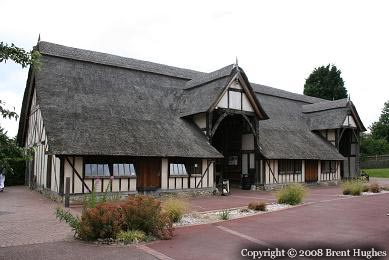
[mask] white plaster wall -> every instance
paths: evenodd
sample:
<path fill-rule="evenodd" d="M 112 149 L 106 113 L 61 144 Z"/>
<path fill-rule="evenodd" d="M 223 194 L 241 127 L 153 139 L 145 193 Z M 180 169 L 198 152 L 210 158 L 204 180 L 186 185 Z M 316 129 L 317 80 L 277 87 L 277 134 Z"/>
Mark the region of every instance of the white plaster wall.
<path fill-rule="evenodd" d="M 245 111 L 254 112 L 254 110 L 246 94 L 243 94 L 242 99 L 242 110 Z"/>
<path fill-rule="evenodd" d="M 206 114 L 204 113 L 199 113 L 201 114 L 197 114 L 193 116 L 193 120 L 198 127 L 202 129 L 205 128 L 206 128 Z"/>
<path fill-rule="evenodd" d="M 167 183 L 168 181 L 168 159 L 166 158 L 162 158 L 161 173 L 161 189 L 167 189 L 168 187 Z"/>
<path fill-rule="evenodd" d="M 241 110 L 241 94 L 240 92 L 230 91 L 229 94 L 229 104 L 230 108 L 238 110 Z"/>
<path fill-rule="evenodd" d="M 353 117 L 354 116 L 348 115 L 345 119 L 343 123 L 343 126 L 357 127 L 356 123 Z"/>
<path fill-rule="evenodd" d="M 228 95 L 227 91 L 226 91 L 219 102 L 217 106 L 217 107 L 224 108 L 228 108 Z"/>

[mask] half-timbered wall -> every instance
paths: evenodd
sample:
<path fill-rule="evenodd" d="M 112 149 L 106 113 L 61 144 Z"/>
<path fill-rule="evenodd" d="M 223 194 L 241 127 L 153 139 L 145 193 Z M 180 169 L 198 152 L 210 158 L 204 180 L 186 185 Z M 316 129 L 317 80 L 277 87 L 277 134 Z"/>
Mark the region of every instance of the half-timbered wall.
<path fill-rule="evenodd" d="M 319 175 L 318 176 L 318 181 L 331 181 L 340 180 L 341 178 L 340 172 L 341 170 L 341 163 L 340 161 L 336 161 L 336 168 L 335 172 L 330 172 L 332 173 L 327 172 L 324 172 L 321 167 L 321 161 L 319 161 L 318 166 L 318 171 Z"/>
<path fill-rule="evenodd" d="M 27 167 L 26 171 L 27 183 L 30 186 L 34 186 L 40 189 L 48 189 L 52 191 L 59 192 L 60 180 L 60 162 L 59 158 L 53 155 L 48 156 L 47 152 L 48 148 L 47 139 L 40 108 L 37 102 L 35 90 L 32 95 L 29 114 L 28 115 L 28 126 L 26 138 L 25 147 L 33 147 L 34 151 L 33 161 L 27 163 Z"/>
<path fill-rule="evenodd" d="M 217 107 L 224 108 L 228 108 L 237 110 L 253 112 L 254 110 L 246 94 L 240 84 L 235 81 L 234 81 L 225 92 L 217 105 Z"/>
<path fill-rule="evenodd" d="M 88 193 L 93 190 L 96 192 L 104 192 L 109 187 L 108 191 L 129 193 L 130 192 L 136 192 L 137 187 L 136 182 L 136 177 L 116 177 L 112 179 L 109 177 L 85 177 L 84 168 L 83 158 L 81 157 L 68 156 L 64 158 L 64 182 L 68 176 L 70 179 L 70 194 L 81 194 Z"/>
<path fill-rule="evenodd" d="M 169 161 L 167 158 L 163 158 L 162 161 L 161 187 L 162 190 L 178 190 L 202 188 L 212 188 L 214 184 L 214 163 L 208 160 L 204 159 L 202 161 L 202 174 L 179 176 L 175 176 L 169 175 L 168 166 L 169 168 Z M 205 173 L 204 177 L 201 175 Z"/>
<path fill-rule="evenodd" d="M 278 160 L 262 160 L 265 165 L 265 171 L 264 178 L 265 176 L 264 185 L 273 184 L 283 184 L 288 183 L 305 182 L 305 162 L 306 161 L 302 160 L 302 169 L 301 174 L 279 174 L 278 167 Z M 341 179 L 340 173 L 340 169 L 341 165 L 340 161 L 336 161 L 336 171 L 334 174 L 322 173 L 321 166 L 321 161 L 318 161 L 318 181 L 332 181 Z M 273 176 L 274 173 L 274 178 Z"/>

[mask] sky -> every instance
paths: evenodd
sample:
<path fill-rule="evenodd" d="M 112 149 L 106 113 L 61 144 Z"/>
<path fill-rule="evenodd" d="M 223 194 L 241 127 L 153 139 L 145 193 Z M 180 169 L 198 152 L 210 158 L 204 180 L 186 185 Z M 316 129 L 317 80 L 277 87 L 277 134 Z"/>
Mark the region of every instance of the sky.
<path fill-rule="evenodd" d="M 238 57 L 239 66 L 243 68 L 251 82 L 262 84 L 302 94 L 305 80 L 315 67 L 334 63 L 341 71 L 345 84 L 362 120 L 366 127 L 377 121 L 385 101 L 389 100 L 389 1 L 325 0 L 314 0 L 230 1 L 195 0 L 191 1 L 152 1 L 148 0 L 124 1 L 39 1 L 0 0 L 0 42 L 13 43 L 30 51 L 37 42 L 38 34 L 44 40 L 68 46 L 92 50 L 207 72 L 211 72 L 231 63 Z M 28 70 L 11 62 L 0 63 L 0 100 L 5 101 L 8 107 L 20 113 L 21 106 Z M 0 125 L 7 130 L 9 136 L 16 136 L 18 127 L 18 121 L 0 119 Z"/>

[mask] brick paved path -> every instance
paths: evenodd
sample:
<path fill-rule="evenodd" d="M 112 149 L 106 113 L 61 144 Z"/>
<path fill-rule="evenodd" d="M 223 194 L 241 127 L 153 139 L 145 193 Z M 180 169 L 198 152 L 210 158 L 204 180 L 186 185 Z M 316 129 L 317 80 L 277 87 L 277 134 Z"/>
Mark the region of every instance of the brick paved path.
<path fill-rule="evenodd" d="M 54 210 L 58 204 L 44 197 L 36 191 L 32 191 L 25 187 L 19 186 L 15 187 L 6 188 L 4 192 L 0 193 L 0 247 L 33 244 L 74 239 L 71 230 L 65 223 L 60 223 L 55 219 Z"/>

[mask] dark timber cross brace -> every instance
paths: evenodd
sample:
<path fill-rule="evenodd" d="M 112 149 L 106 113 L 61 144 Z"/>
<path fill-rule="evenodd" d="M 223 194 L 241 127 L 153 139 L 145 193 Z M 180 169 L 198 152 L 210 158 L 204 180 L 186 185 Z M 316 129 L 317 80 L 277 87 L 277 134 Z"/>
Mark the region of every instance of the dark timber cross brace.
<path fill-rule="evenodd" d="M 81 177 L 77 170 L 76 170 L 74 166 L 70 161 L 67 156 L 66 159 L 66 160 L 70 166 L 71 166 L 74 173 L 76 173 L 76 174 L 82 183 L 85 188 L 90 192 L 91 192 L 90 188 L 89 188 Z"/>
<path fill-rule="evenodd" d="M 207 172 L 208 174 L 209 167 L 213 162 L 214 161 L 210 161 L 208 164 L 206 169 L 202 175 L 200 181 L 199 181 L 197 185 L 196 183 L 196 188 L 198 188 L 202 182 L 204 177 Z"/>
<path fill-rule="evenodd" d="M 270 165 L 269 160 L 266 160 L 266 162 L 269 168 L 269 170 L 273 177 L 273 179 L 277 184 L 278 182 L 278 181 L 275 177 L 274 173 Z"/>

